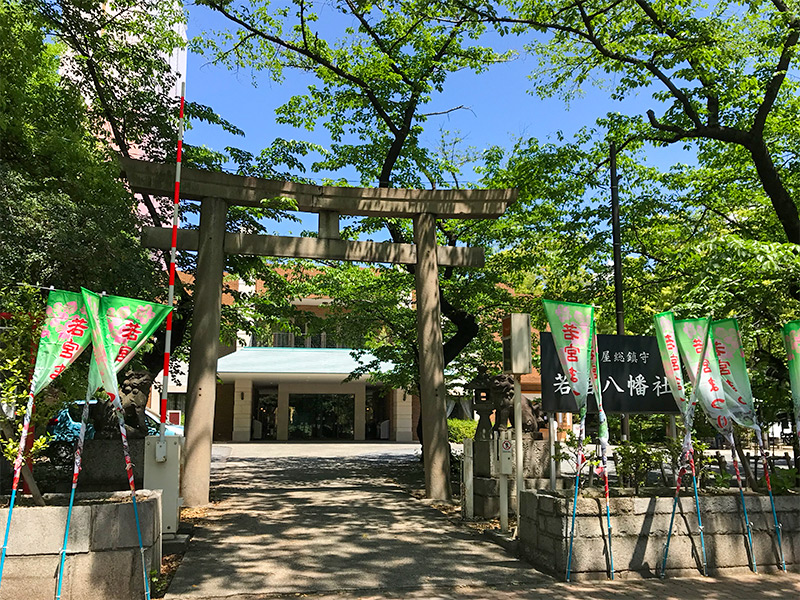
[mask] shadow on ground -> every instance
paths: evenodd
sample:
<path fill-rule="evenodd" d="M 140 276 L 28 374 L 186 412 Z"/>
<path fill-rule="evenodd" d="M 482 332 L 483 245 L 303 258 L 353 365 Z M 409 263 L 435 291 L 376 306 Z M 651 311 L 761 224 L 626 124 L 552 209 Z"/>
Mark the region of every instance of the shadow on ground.
<path fill-rule="evenodd" d="M 215 497 L 218 502 L 198 528 L 182 564 L 170 586 L 167 598 L 208 598 L 253 594 L 315 593 L 348 590 L 410 590 L 428 586 L 446 586 L 524 581 L 532 583 L 547 579 L 522 562 L 506 555 L 503 550 L 450 523 L 439 511 L 411 497 L 396 481 L 412 484 L 422 471 L 415 456 L 371 456 L 342 458 L 280 458 L 228 457 L 224 468 L 215 469 Z"/>
<path fill-rule="evenodd" d="M 421 465 L 414 455 L 378 455 L 332 458 L 268 458 L 236 455 L 243 450 L 237 449 L 212 470 L 216 503 L 195 531 L 195 536 L 165 598 L 203 600 L 230 598 L 254 600 L 258 598 L 308 594 L 320 600 L 328 598 L 380 599 L 385 598 L 565 598 L 697 599 L 799 597 L 800 579 L 795 575 L 739 578 L 735 580 L 698 579 L 598 582 L 567 585 L 552 580 L 473 532 L 450 522 L 441 512 L 410 496 L 407 490 L 421 485 Z"/>

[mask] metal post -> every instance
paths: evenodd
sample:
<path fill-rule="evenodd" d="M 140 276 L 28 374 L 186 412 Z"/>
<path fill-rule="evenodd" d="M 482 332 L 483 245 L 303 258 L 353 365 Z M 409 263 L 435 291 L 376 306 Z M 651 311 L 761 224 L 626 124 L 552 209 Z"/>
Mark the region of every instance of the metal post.
<path fill-rule="evenodd" d="M 465 519 L 470 520 L 474 518 L 474 487 L 473 483 L 474 465 L 474 452 L 473 439 L 468 438 L 464 440 L 464 449 L 464 495 Z"/>
<path fill-rule="evenodd" d="M 524 487 L 524 455 L 522 433 L 521 382 L 521 376 L 515 374 L 514 379 L 514 421 L 515 450 L 516 490 L 516 504 L 517 526 L 517 532 L 519 532 L 519 526 L 521 510 L 521 494 Z"/>
<path fill-rule="evenodd" d="M 616 318 L 616 335 L 625 335 L 621 250 L 621 234 L 618 189 L 618 183 L 615 142 L 610 142 L 610 176 L 612 219 L 612 237 Z M 621 414 L 621 434 L 624 441 L 630 439 L 630 433 L 629 416 Z"/>
<path fill-rule="evenodd" d="M 199 231 L 199 236 L 191 343 L 185 435 L 185 463 L 181 486 L 185 506 L 201 506 L 209 503 L 209 485 L 216 385 L 216 374 L 220 328 L 220 311 L 222 296 L 222 281 L 225 261 L 223 246 L 227 208 L 226 203 L 220 199 L 209 198 L 202 200 Z"/>

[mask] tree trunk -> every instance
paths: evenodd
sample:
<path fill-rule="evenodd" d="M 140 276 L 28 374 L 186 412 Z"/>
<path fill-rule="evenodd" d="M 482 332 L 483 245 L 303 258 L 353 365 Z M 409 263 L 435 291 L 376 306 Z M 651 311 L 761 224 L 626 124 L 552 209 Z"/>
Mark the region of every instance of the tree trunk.
<path fill-rule="evenodd" d="M 767 195 L 783 228 L 789 242 L 800 245 L 800 216 L 796 205 L 784 184 L 772 159 L 763 137 L 750 145 L 748 149 L 751 154 L 758 176 Z"/>

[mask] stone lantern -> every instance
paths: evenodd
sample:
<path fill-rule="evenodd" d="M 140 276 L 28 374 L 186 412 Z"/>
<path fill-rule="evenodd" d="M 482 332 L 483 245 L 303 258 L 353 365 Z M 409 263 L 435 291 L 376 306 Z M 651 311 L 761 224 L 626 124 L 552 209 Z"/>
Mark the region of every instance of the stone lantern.
<path fill-rule="evenodd" d="M 477 412 L 480 417 L 474 439 L 477 441 L 489 441 L 492 437 L 492 425 L 489 417 L 495 408 L 490 396 L 490 392 L 493 378 L 487 374 L 487 370 L 485 366 L 478 366 L 478 373 L 465 387 L 473 390 L 473 409 Z"/>

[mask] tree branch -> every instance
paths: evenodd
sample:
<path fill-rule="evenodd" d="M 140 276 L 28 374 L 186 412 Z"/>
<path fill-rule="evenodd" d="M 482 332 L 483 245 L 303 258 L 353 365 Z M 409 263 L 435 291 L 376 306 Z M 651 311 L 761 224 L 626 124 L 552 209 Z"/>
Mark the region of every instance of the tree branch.
<path fill-rule="evenodd" d="M 764 98 L 758 109 L 751 129 L 751 133 L 762 136 L 767 118 L 773 107 L 783 83 L 786 77 L 794 51 L 800 37 L 799 23 L 798 19 L 794 18 L 789 26 L 792 28 L 784 43 L 780 58 L 773 71 L 773 75 L 766 88 Z"/>
<path fill-rule="evenodd" d="M 422 117 L 426 117 L 446 115 L 459 110 L 471 110 L 470 107 L 464 105 L 460 105 L 443 111 L 439 111 L 428 113 L 421 115 Z"/>
<path fill-rule="evenodd" d="M 345 0 L 352 14 L 358 19 L 362 26 L 381 52 L 391 60 L 391 70 L 396 73 L 409 88 L 414 89 L 415 85 L 408 77 L 404 71 L 400 69 L 393 57 L 393 49 L 387 48 L 382 39 L 379 37 L 365 17 L 356 7 L 352 0 Z"/>
<path fill-rule="evenodd" d="M 257 28 L 236 15 L 230 12 L 218 2 L 208 1 L 202 3 L 226 17 L 226 18 L 259 37 L 280 47 L 305 57 L 317 63 L 357 87 L 367 97 L 380 118 L 394 135 L 398 135 L 399 129 L 391 117 L 386 111 L 373 91 L 368 82 L 344 70 L 317 52 L 294 44 L 274 35 L 265 32 Z"/>

